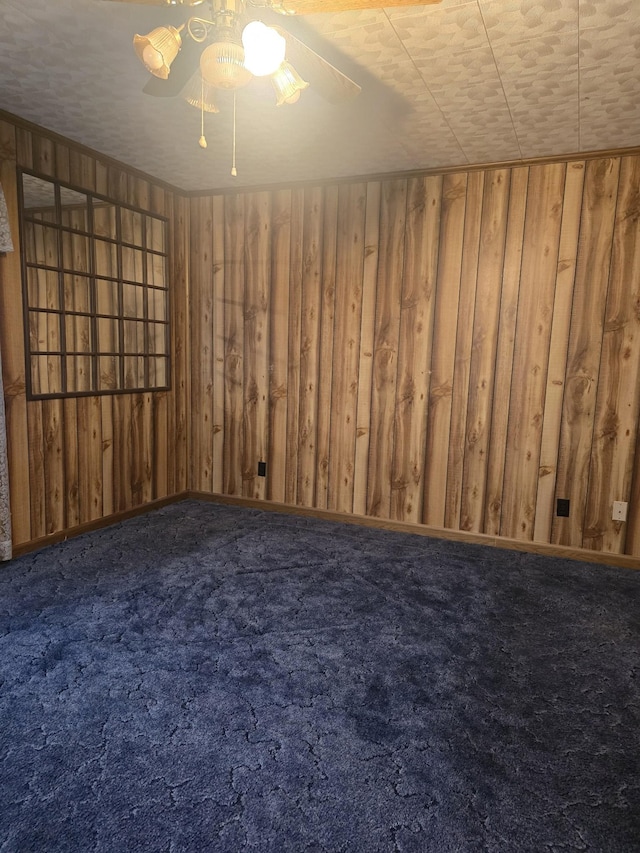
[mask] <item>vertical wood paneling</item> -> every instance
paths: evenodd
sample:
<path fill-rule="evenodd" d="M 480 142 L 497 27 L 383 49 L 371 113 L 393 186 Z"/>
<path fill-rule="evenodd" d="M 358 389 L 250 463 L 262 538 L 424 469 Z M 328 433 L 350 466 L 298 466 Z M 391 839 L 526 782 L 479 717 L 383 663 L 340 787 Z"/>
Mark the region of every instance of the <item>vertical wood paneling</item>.
<path fill-rule="evenodd" d="M 628 157 L 620 174 L 620 195 L 616 213 L 619 160 L 595 161 L 583 161 L 395 180 L 349 183 L 274 192 L 270 263 L 268 453 L 267 497 L 283 502 L 548 542 L 563 540 L 562 525 L 576 526 L 566 543 L 616 552 L 640 550 L 640 513 L 634 513 L 633 496 L 640 492 L 640 454 L 637 441 L 640 376 L 636 288 L 627 284 L 638 278 L 636 241 L 637 161 Z M 612 500 L 631 500 L 629 524 L 617 526 L 608 521 Z M 567 523 L 554 520 L 555 498 L 564 495 L 570 482 L 571 517 Z M 246 270 L 228 290 L 228 298 L 245 292 L 250 276 Z M 582 387 L 592 403 L 575 405 L 575 385 L 588 375 Z M 239 358 L 255 358 L 246 339 L 238 349 Z M 574 477 L 573 458 L 582 458 L 581 476 Z M 243 416 L 252 401 L 245 391 Z M 225 431 L 223 442 L 226 454 L 231 446 Z M 584 509 L 588 524 L 582 539 Z"/>
<path fill-rule="evenodd" d="M 192 293 L 190 306 L 192 400 L 191 411 L 191 430 L 193 443 L 199 448 L 198 456 L 191 457 L 191 482 L 196 490 L 209 491 L 213 490 L 213 412 L 214 336 L 213 274 L 217 260 L 213 256 L 213 206 L 210 198 L 192 200 L 194 218 L 199 224 L 198 229 L 191 232 L 191 269 L 200 286 Z"/>
<path fill-rule="evenodd" d="M 353 512 L 354 456 L 355 451 L 362 300 L 362 283 L 364 255 L 366 198 L 366 183 L 358 183 L 339 186 L 336 256 L 335 313 L 334 321 L 333 378 L 331 401 L 332 410 L 330 440 L 328 508 L 341 512 Z"/>
<path fill-rule="evenodd" d="M 529 539 L 533 538 L 550 339 L 558 261 L 565 168 L 563 163 L 552 167 L 532 167 L 530 171 L 517 323 L 510 402 L 510 426 L 507 437 L 502 534 L 515 538 Z"/>
<path fill-rule="evenodd" d="M 484 533 L 499 536 L 502 516 L 505 460 L 509 420 L 510 392 L 512 380 L 513 360 L 521 270 L 523 239 L 529 172 L 527 167 L 512 170 L 501 294 L 500 313 L 495 368 L 493 409 L 486 479 L 486 495 L 484 505 Z"/>
<path fill-rule="evenodd" d="M 301 330 L 304 211 L 304 190 L 294 189 L 291 195 L 290 253 L 289 258 L 288 324 L 287 333 L 288 345 L 287 366 L 287 405 L 286 438 L 284 461 L 285 465 L 285 503 L 297 504 L 299 415 Z"/>
<path fill-rule="evenodd" d="M 78 447 L 79 435 L 79 430 L 73 427 L 78 423 L 78 412 L 77 401 L 74 397 L 63 400 L 64 466 L 64 491 L 63 502 L 66 512 L 63 527 L 72 528 L 80 524 L 83 519 L 80 510 L 80 467 Z M 68 147 L 61 144 L 56 144 L 55 151 L 55 163 L 56 177 L 63 182 L 71 182 L 71 153 Z M 75 307 L 75 293 L 68 302 Z M 65 292 L 65 303 L 67 295 Z"/>
<path fill-rule="evenodd" d="M 444 177 L 443 182 L 441 220 L 433 338 L 432 369 L 429 397 L 425 459 L 425 478 L 422 519 L 425 524 L 444 528 L 445 522 L 448 466 L 455 363 L 455 345 L 460 292 L 467 191 L 467 174 L 452 174 Z"/>
<path fill-rule="evenodd" d="M 191 292 L 190 282 L 189 245 L 190 219 L 188 200 L 174 196 L 171 207 L 170 232 L 171 263 L 170 268 L 171 341 L 172 364 L 171 369 L 172 398 L 169 408 L 168 436 L 169 444 L 167 456 L 169 466 L 169 494 L 179 494 L 190 486 L 189 468 L 190 452 L 189 429 L 191 394 L 189 361 L 190 345 L 189 303 Z M 223 359 L 223 348 L 217 347 L 216 356 Z"/>
<path fill-rule="evenodd" d="M 0 123 L 0 178 L 16 224 L 15 162 L 125 202 L 168 214 L 171 222 L 171 391 L 26 402 L 23 331 L 14 318 L 22 313 L 19 256 L 0 258 L 0 331 L 8 422 L 14 542 L 21 543 L 190 487 L 403 520 L 640 555 L 640 453 L 638 437 L 640 370 L 638 209 L 639 159 L 616 158 L 365 183 L 361 182 L 186 200 L 41 134 Z M 613 500 L 630 500 L 628 525 L 610 521 Z M 570 519 L 554 519 L 555 497 L 571 498 Z M 267 480 L 256 477 L 258 460 L 267 460 Z M 47 338 L 56 330 L 33 328 Z"/>
<path fill-rule="evenodd" d="M 365 247 L 363 269 L 362 310 L 359 365 L 358 370 L 359 384 L 357 408 L 356 437 L 354 464 L 354 481 L 353 512 L 364 516 L 367 511 L 367 492 L 369 469 L 369 455 L 371 431 L 371 409 L 376 296 L 378 277 L 380 226 L 381 182 L 370 182 L 367 186 L 367 194 L 365 220 Z"/>
<path fill-rule="evenodd" d="M 549 542 L 555 512 L 554 501 L 566 363 L 578 248 L 578 242 L 584 180 L 584 162 L 567 163 L 562 222 L 554 301 L 542 431 L 534 531 L 534 540 Z"/>
<path fill-rule="evenodd" d="M 301 320 L 299 418 L 297 501 L 299 505 L 312 507 L 314 503 L 317 467 L 318 386 L 320 330 L 322 299 L 321 287 L 322 271 L 322 240 L 324 209 L 322 188 L 309 188 L 305 193 L 303 221 L 303 264 Z"/>
<path fill-rule="evenodd" d="M 187 235 L 188 217 L 175 215 L 173 196 L 124 170 L 102 164 L 89 155 L 37 131 L 15 128 L 8 122 L 0 122 L 0 178 L 8 202 L 14 242 L 19 249 L 15 163 L 46 176 L 159 213 L 169 211 L 173 241 L 170 282 L 172 321 L 172 391 L 166 392 L 26 401 L 20 260 L 19 251 L 0 259 L 0 343 L 2 349 L 10 454 L 10 483 L 14 544 L 18 545 L 89 522 L 141 503 L 186 489 L 187 368 L 184 363 L 187 295 L 186 263 L 181 245 Z M 66 249 L 75 253 L 76 270 L 90 272 L 78 238 L 65 234 Z M 86 298 L 80 302 L 70 280 L 65 286 L 64 307 L 73 310 L 87 310 Z M 60 386 L 59 365 L 53 364 L 54 372 L 39 372 L 43 390 Z M 46 322 L 42 333 L 48 341 L 59 340 L 58 321 Z M 51 305 L 50 281 L 43 280 L 42 305 Z M 46 246 L 34 246 L 34 251 L 47 251 Z M 10 325 L 2 322 L 11 316 Z"/>
<path fill-rule="evenodd" d="M 213 276 L 213 334 L 211 345 L 213 360 L 212 474 L 212 490 L 220 494 L 223 490 L 224 428 L 224 389 L 225 385 L 224 368 L 224 298 L 225 276 L 224 235 L 224 199 L 219 196 L 212 199 Z M 196 383 L 196 374 L 191 370 L 191 382 Z M 192 389 L 191 398 L 195 396 Z M 193 348 L 193 338 L 191 344 Z"/>
<path fill-rule="evenodd" d="M 319 403 L 317 437 L 317 464 L 315 506 L 324 509 L 328 508 L 329 484 L 329 472 L 333 375 L 334 375 L 333 353 L 336 289 L 337 255 L 338 187 L 334 185 L 325 188 L 324 201 L 322 264 L 323 269 L 321 298 L 322 300 L 320 334 L 320 372 L 318 382 L 318 395 Z"/>
<path fill-rule="evenodd" d="M 606 308 L 596 406 L 585 519 L 583 547 L 617 553 L 624 552 L 626 525 L 611 519 L 612 503 L 617 500 L 624 500 L 630 491 L 637 436 L 640 398 L 640 266 L 640 157 L 622 159 L 611 265 L 610 283 Z"/>
<path fill-rule="evenodd" d="M 102 396 L 100 400 L 102 431 L 102 485 L 103 491 L 102 496 L 103 512 L 106 517 L 115 512 L 114 488 L 114 438 L 113 415 L 113 399 L 109 396 Z M 70 458 L 67 451 L 67 463 Z"/>
<path fill-rule="evenodd" d="M 289 323 L 289 292 L 292 195 L 290 189 L 274 192 L 272 212 L 272 258 L 270 314 L 270 350 L 269 417 L 267 467 L 267 498 L 281 502 L 285 500 L 286 488 L 286 452 L 288 397 L 287 389 L 288 379 Z"/>
<path fill-rule="evenodd" d="M 580 547 L 583 543 L 584 517 L 588 484 L 605 310 L 609 281 L 609 274 L 620 165 L 618 158 L 589 161 L 586 168 L 581 224 L 580 248 L 576 274 L 572 320 L 569 340 L 556 495 L 570 500 L 570 517 L 555 518 L 552 533 L 553 543 Z"/>
<path fill-rule="evenodd" d="M 27 542 L 34 536 L 31 530 L 31 485 L 29 473 L 29 446 L 23 330 L 23 313 L 16 172 L 17 146 L 15 129 L 12 125 L 0 120 L 0 180 L 5 196 L 15 252 L 0 256 L 0 344 L 2 348 L 2 365 L 7 427 L 7 448 L 11 513 L 12 517 L 12 538 L 15 545 Z"/>
<path fill-rule="evenodd" d="M 464 457 L 466 442 L 466 425 L 469 400 L 469 379 L 471 367 L 476 286 L 477 282 L 483 202 L 484 175 L 480 172 L 469 174 L 465 217 L 465 227 L 462 251 L 462 267 L 455 349 L 455 361 L 452 396 L 450 439 L 448 450 L 447 488 L 446 493 L 445 526 L 459 529 L 462 501 Z"/>
<path fill-rule="evenodd" d="M 271 226 L 270 219 L 270 194 L 263 192 L 246 196 L 245 206 L 246 274 L 244 294 L 244 416 L 242 474 L 242 493 L 247 497 L 262 499 L 266 496 L 265 479 L 257 476 L 258 461 L 266 461 L 268 442 L 269 354 L 269 291 Z"/>
<path fill-rule="evenodd" d="M 491 434 L 491 420 L 494 392 L 494 382 L 500 311 L 500 303 L 508 208 L 510 173 L 504 170 L 487 172 L 485 176 L 474 314 L 472 349 L 469 373 L 469 393 L 464 454 L 460 528 L 464 530 L 483 531 L 487 469 Z"/>
<path fill-rule="evenodd" d="M 422 515 L 428 399 L 430 387 L 432 345 L 442 189 L 442 179 L 437 177 L 411 179 L 408 183 L 406 231 L 404 251 L 405 255 L 401 299 L 397 389 L 396 393 L 395 436 L 392 472 L 391 517 L 403 521 L 419 522 Z"/>
<path fill-rule="evenodd" d="M 225 369 L 225 450 L 223 462 L 223 485 L 225 494 L 242 495 L 243 403 L 244 318 L 243 314 L 245 273 L 244 268 L 244 195 L 225 197 L 225 330 L 224 347 Z"/>
<path fill-rule="evenodd" d="M 103 513 L 103 464 L 102 409 L 99 397 L 83 397 L 78 399 L 77 413 L 78 433 L 82 439 L 79 443 L 79 469 L 80 473 L 79 492 L 80 522 L 86 522 L 102 517 Z"/>
<path fill-rule="evenodd" d="M 407 180 L 383 181 L 380 214 L 380 246 L 378 268 L 378 283 L 374 339 L 371 414 L 371 434 L 369 450 L 369 471 L 367 515 L 388 518 L 391 512 L 392 468 L 395 432 L 396 396 L 400 326 L 400 312 L 405 250 L 405 231 L 407 196 Z"/>

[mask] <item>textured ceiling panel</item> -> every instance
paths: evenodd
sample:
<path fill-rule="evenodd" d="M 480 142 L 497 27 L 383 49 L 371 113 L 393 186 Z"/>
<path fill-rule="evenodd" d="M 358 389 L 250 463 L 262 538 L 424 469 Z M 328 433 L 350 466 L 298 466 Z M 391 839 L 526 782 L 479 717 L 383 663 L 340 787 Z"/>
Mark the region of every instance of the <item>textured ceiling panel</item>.
<path fill-rule="evenodd" d="M 445 0 L 441 3 L 277 20 L 360 84 L 363 92 L 349 105 L 331 106 L 312 85 L 296 104 L 276 108 L 269 82 L 256 80 L 238 94 L 237 178 L 231 178 L 232 98 L 220 96 L 221 113 L 204 118 L 208 149 L 199 148 L 200 114 L 180 98 L 153 98 L 141 92 L 149 77 L 132 52 L 132 36 L 162 24 L 180 25 L 190 14 L 186 9 L 156 8 L 95 0 L 3 0 L 0 4 L 0 108 L 48 128 L 186 190 L 208 189 L 454 166 L 640 145 L 640 100 L 638 96 L 640 56 L 640 0 Z"/>

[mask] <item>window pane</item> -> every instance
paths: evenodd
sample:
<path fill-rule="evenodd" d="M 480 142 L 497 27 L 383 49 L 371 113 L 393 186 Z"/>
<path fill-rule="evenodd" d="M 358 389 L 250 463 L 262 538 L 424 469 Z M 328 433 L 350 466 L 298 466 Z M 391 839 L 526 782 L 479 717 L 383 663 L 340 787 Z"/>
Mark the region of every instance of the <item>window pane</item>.
<path fill-rule="evenodd" d="M 141 353 L 145 353 L 145 323 L 125 320 L 123 324 L 124 330 L 124 352 L 128 354 Z"/>
<path fill-rule="evenodd" d="M 33 308 L 46 308 L 56 310 L 60 308 L 59 299 L 59 284 L 58 273 L 54 271 L 30 267 L 26 269 L 28 297 L 29 306 Z"/>
<path fill-rule="evenodd" d="M 65 327 L 66 329 L 66 351 L 72 353 L 87 353 L 93 351 L 93 347 L 91 327 L 91 318 L 86 316 L 81 316 L 67 315 Z"/>
<path fill-rule="evenodd" d="M 91 358 L 87 356 L 67 356 L 66 360 L 67 380 L 67 392 L 71 393 L 88 392 L 94 390 L 92 381 Z"/>
<path fill-rule="evenodd" d="M 149 351 L 153 354 L 166 354 L 167 350 L 166 336 L 167 326 L 163 324 L 153 323 L 148 324 L 149 336 Z"/>
<path fill-rule="evenodd" d="M 144 283 L 144 253 L 140 250 L 122 247 L 122 273 L 123 279 L 140 283 Z"/>
<path fill-rule="evenodd" d="M 144 318 L 144 299 L 145 291 L 143 287 L 136 285 L 123 284 L 123 317 Z"/>
<path fill-rule="evenodd" d="M 124 361 L 125 365 L 125 389 L 131 389 L 142 388 L 145 386 L 144 367 L 144 357 L 125 357 Z"/>
<path fill-rule="evenodd" d="M 100 356 L 99 361 L 99 385 L 98 390 L 116 390 L 120 388 L 120 359 L 116 356 Z"/>
<path fill-rule="evenodd" d="M 165 252 L 165 225 L 164 221 L 150 216 L 146 216 L 147 230 L 147 248 L 159 252 Z"/>
<path fill-rule="evenodd" d="M 91 312 L 91 281 L 87 276 L 64 274 L 64 289 L 65 311 Z"/>
<path fill-rule="evenodd" d="M 60 187 L 61 211 L 61 223 L 65 226 L 82 231 L 88 232 L 88 200 L 86 195 L 71 189 L 64 187 Z"/>
<path fill-rule="evenodd" d="M 57 228 L 37 223 L 24 222 L 24 240 L 25 258 L 28 263 L 44 266 L 59 267 L 59 259 L 58 242 L 59 232 Z"/>
<path fill-rule="evenodd" d="M 93 209 L 93 229 L 96 236 L 109 238 L 113 240 L 117 240 L 117 227 L 116 206 L 99 200 L 94 200 Z"/>
<path fill-rule="evenodd" d="M 114 278 L 118 277 L 117 244 L 96 239 L 94 243 L 96 275 Z"/>
<path fill-rule="evenodd" d="M 144 222 L 144 215 L 138 212 L 123 207 L 121 210 L 121 241 L 138 246 L 143 246 Z"/>
<path fill-rule="evenodd" d="M 147 315 L 150 320 L 160 320 L 162 321 L 167 319 L 167 312 L 166 307 L 167 295 L 166 291 L 152 289 L 148 289 L 147 294 Z"/>
<path fill-rule="evenodd" d="M 62 360 L 60 356 L 31 356 L 31 378 L 32 392 L 35 394 L 53 394 L 62 392 Z"/>
<path fill-rule="evenodd" d="M 119 339 L 119 321 L 115 319 L 97 318 L 98 338 L 98 351 L 102 353 L 116 353 L 120 350 Z"/>
<path fill-rule="evenodd" d="M 65 269 L 86 273 L 90 273 L 90 259 L 89 240 L 87 237 L 69 232 L 62 232 L 63 256 L 63 265 Z"/>
<path fill-rule="evenodd" d="M 166 286 L 165 275 L 165 256 L 148 253 L 147 256 L 147 283 L 162 287 Z"/>
<path fill-rule="evenodd" d="M 119 314 L 118 293 L 118 283 L 115 281 L 111 281 L 100 279 L 96 279 L 97 303 L 97 313 L 116 316 Z"/>
<path fill-rule="evenodd" d="M 61 352 L 61 344 L 60 325 L 61 315 L 42 311 L 29 311 L 29 336 L 30 348 L 32 352 Z"/>
<path fill-rule="evenodd" d="M 55 186 L 52 182 L 26 174 L 22 174 L 22 180 L 23 198 L 25 214 L 30 217 L 45 218 L 51 221 L 55 221 Z"/>

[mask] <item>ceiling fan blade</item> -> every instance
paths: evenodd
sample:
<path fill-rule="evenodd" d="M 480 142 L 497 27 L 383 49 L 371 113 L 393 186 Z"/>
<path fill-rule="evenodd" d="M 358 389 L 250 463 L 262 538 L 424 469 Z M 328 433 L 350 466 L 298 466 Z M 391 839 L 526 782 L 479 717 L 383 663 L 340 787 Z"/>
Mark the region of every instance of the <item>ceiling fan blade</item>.
<path fill-rule="evenodd" d="M 369 9 L 400 7 L 422 5 L 436 5 L 442 0 L 419 0 L 419 4 L 412 0 L 272 0 L 272 8 L 289 13 L 299 15 L 322 13 L 331 13 L 364 10 Z"/>
<path fill-rule="evenodd" d="M 150 77 L 143 89 L 143 93 L 156 97 L 175 97 L 180 94 L 194 73 L 198 69 L 200 56 L 202 52 L 202 45 L 188 39 L 183 41 L 182 47 L 172 64 L 168 79 L 162 79 L 154 76 Z"/>
<path fill-rule="evenodd" d="M 109 0 L 109 2 L 118 2 L 136 5 L 163 6 L 197 6 L 202 4 L 206 0 Z"/>
<path fill-rule="evenodd" d="M 307 80 L 320 95 L 330 103 L 337 104 L 348 102 L 357 96 L 361 91 L 361 87 L 341 71 L 286 30 L 280 27 L 273 27 L 286 39 L 287 45 L 286 58 L 295 68 L 302 77 Z"/>

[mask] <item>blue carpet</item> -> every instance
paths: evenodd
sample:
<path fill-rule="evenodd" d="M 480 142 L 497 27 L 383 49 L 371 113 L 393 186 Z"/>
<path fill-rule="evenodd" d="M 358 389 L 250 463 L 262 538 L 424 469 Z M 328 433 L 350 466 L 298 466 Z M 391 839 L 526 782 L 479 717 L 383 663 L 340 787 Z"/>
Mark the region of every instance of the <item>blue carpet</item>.
<path fill-rule="evenodd" d="M 640 851 L 640 573 L 188 500 L 16 560 L 0 569 L 0 851 L 45 853 L 258 851 L 266 853 L 504 851 Z"/>

